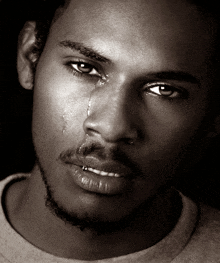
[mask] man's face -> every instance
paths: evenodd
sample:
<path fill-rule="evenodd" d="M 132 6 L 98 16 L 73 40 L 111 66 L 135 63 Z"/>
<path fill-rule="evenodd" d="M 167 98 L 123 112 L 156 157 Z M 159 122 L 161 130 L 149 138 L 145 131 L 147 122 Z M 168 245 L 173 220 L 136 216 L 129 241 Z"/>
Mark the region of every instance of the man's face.
<path fill-rule="evenodd" d="M 61 17 L 53 24 L 44 50 L 38 64 L 35 77 L 33 119 L 33 138 L 38 159 L 48 184 L 58 205 L 70 213 L 74 212 L 80 217 L 94 217 L 98 220 L 116 221 L 130 214 L 137 207 L 148 200 L 167 182 L 168 178 L 173 177 L 177 166 L 197 134 L 209 106 L 208 97 L 211 84 L 208 79 L 209 56 L 212 51 L 212 40 L 209 34 L 208 21 L 202 19 L 201 14 L 197 13 L 196 8 L 180 0 L 153 0 L 123 1 L 84 0 L 80 1 L 72 1 Z"/>

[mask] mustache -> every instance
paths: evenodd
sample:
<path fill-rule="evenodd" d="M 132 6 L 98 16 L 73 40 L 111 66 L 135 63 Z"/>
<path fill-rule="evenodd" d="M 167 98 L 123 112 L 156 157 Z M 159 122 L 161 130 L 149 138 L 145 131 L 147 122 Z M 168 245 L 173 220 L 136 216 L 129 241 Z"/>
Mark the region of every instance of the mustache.
<path fill-rule="evenodd" d="M 141 172 L 136 163 L 123 151 L 117 146 L 111 147 L 107 147 L 98 142 L 85 142 L 80 146 L 75 149 L 76 148 L 71 148 L 64 151 L 60 154 L 59 158 L 62 162 L 72 164 L 70 163 L 74 164 L 75 160 L 86 160 L 87 157 L 92 156 L 96 158 L 100 162 L 105 162 L 105 163 L 109 161 L 118 163 L 129 168 L 134 172 L 140 174 L 141 174 Z"/>

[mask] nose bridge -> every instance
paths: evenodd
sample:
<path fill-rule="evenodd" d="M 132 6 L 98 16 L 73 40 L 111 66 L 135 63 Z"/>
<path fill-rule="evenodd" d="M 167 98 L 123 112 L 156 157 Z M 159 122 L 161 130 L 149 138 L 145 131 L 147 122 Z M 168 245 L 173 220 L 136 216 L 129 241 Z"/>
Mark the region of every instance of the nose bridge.
<path fill-rule="evenodd" d="M 134 100 L 132 97 L 132 91 L 129 87 L 129 84 L 124 82 L 117 83 L 116 81 L 109 82 L 101 87 L 94 90 L 91 96 L 90 101 L 90 106 L 89 115 L 84 123 L 84 129 L 86 133 L 91 132 L 100 134 L 102 138 L 106 141 L 112 141 L 112 142 L 125 139 L 134 140 L 137 136 L 137 128 L 135 122 L 135 111 L 131 111 L 135 108 L 133 104 Z"/>

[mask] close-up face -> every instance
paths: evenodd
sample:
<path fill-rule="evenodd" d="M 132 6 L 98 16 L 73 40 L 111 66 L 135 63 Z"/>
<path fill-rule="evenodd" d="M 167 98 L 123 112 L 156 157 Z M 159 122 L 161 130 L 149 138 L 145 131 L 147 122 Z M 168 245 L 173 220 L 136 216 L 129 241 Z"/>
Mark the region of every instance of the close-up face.
<path fill-rule="evenodd" d="M 100 220 L 116 221 L 131 213 L 137 207 L 151 198 L 170 178 L 174 177 L 181 160 L 188 158 L 185 153 L 199 136 L 198 132 L 209 109 L 209 100 L 212 89 L 212 83 L 208 76 L 211 70 L 212 40 L 212 23 L 193 6 L 183 0 L 127 0 L 119 1 L 84 0 L 80 1 L 70 1 L 70 5 L 52 26 L 44 49 L 36 69 L 34 92 L 33 121 L 33 137 L 36 153 L 42 170 L 56 202 L 69 213 L 74 212 L 80 217 L 94 217 Z"/>

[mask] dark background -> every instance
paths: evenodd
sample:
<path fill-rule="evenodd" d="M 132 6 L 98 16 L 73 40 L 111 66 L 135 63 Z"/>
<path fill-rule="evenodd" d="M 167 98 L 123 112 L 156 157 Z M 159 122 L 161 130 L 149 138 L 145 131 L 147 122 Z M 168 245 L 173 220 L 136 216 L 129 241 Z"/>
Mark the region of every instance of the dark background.
<path fill-rule="evenodd" d="M 30 170 L 33 165 L 34 155 L 31 140 L 31 122 L 32 100 L 32 92 L 24 90 L 19 84 L 17 78 L 16 64 L 17 40 L 18 35 L 26 20 L 30 14 L 30 9 L 27 16 L 25 8 L 25 1 L 4 0 L 0 2 L 0 145 L 1 153 L 0 157 L 1 163 L 0 179 L 1 179 L 12 173 L 24 171 L 25 172 Z"/>
<path fill-rule="evenodd" d="M 34 154 L 31 136 L 32 95 L 32 91 L 25 91 L 19 84 L 17 78 L 16 63 L 17 41 L 17 37 L 26 20 L 31 18 L 36 9 L 33 8 L 35 1 L 16 0 L 0 0 L 0 163 L 1 167 L 0 174 L 0 180 L 11 174 L 19 172 L 28 172 L 32 169 L 34 162 Z M 184 177 L 176 182 L 177 187 L 183 192 L 193 198 L 206 203 L 215 207 L 220 208 L 220 136 L 214 142 L 202 160 L 192 173 L 185 174 Z"/>

